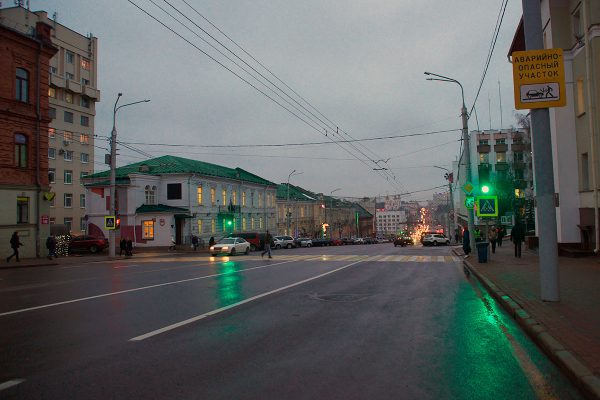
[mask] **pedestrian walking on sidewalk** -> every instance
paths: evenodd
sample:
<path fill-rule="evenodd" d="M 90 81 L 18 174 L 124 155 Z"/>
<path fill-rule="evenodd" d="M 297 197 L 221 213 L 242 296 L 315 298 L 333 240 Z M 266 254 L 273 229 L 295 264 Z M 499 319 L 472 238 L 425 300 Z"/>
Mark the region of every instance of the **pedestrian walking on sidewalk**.
<path fill-rule="evenodd" d="M 129 237 L 127 237 L 125 248 L 126 256 L 130 256 L 131 258 L 132 254 L 133 244 L 131 238 Z"/>
<path fill-rule="evenodd" d="M 489 230 L 488 235 L 491 245 L 492 253 L 495 253 L 497 241 L 498 233 L 496 228 L 494 224 Z"/>
<path fill-rule="evenodd" d="M 515 250 L 515 257 L 521 258 L 522 243 L 524 240 L 525 234 L 524 229 L 521 223 L 517 220 L 515 224 L 511 230 L 511 239 L 514 244 Z"/>
<path fill-rule="evenodd" d="M 120 257 L 124 251 L 127 256 L 126 243 L 126 239 L 123 237 L 122 237 L 119 243 L 120 250 L 119 255 Z"/>
<path fill-rule="evenodd" d="M 264 248 L 265 248 L 261 255 L 261 257 L 264 257 L 265 254 L 268 253 L 268 257 L 271 258 L 272 258 L 271 251 L 271 243 L 273 239 L 271 235 L 267 229 L 265 237 Z"/>
<path fill-rule="evenodd" d="M 48 259 L 52 259 L 52 257 L 56 258 L 56 240 L 54 236 L 51 235 L 47 237 L 46 243 L 46 247 L 48 251 Z"/>
<path fill-rule="evenodd" d="M 198 242 L 198 237 L 195 235 L 193 235 L 191 239 L 192 247 L 194 251 L 196 251 L 198 246 L 199 240 Z"/>
<path fill-rule="evenodd" d="M 462 243 L 462 247 L 466 258 L 467 256 L 468 258 L 470 251 L 471 253 L 470 240 L 470 233 L 467 226 L 466 228 L 465 226 L 462 238 L 463 242 Z"/>
<path fill-rule="evenodd" d="M 209 247 L 211 247 L 215 244 L 215 240 L 213 236 L 211 236 L 209 240 Z"/>
<path fill-rule="evenodd" d="M 16 255 L 16 261 L 19 262 L 19 253 L 18 248 L 23 245 L 20 241 L 17 230 L 15 231 L 11 237 L 10 242 L 11 247 L 13 251 L 13 254 L 8 257 L 7 257 L 6 261 L 9 262 L 12 257 Z"/>
<path fill-rule="evenodd" d="M 498 235 L 497 243 L 498 247 L 501 247 L 503 238 L 505 235 L 505 231 L 503 227 L 501 226 L 500 225 L 497 229 L 497 237 Z"/>

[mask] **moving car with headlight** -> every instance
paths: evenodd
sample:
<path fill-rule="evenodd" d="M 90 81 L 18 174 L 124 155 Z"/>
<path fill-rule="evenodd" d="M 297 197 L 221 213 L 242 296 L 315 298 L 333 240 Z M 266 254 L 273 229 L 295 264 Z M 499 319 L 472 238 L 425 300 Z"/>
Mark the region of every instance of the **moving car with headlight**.
<path fill-rule="evenodd" d="M 248 255 L 250 251 L 250 243 L 244 239 L 240 237 L 227 237 L 229 238 L 224 238 L 218 241 L 215 245 L 211 246 L 209 250 L 211 255 L 215 256 L 219 254 L 228 254 L 232 256 L 241 253 Z"/>

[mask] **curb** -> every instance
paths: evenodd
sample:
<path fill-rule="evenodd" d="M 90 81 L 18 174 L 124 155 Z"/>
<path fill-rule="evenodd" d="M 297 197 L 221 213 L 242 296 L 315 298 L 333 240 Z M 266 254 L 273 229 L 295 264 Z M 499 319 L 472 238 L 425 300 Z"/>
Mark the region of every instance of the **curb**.
<path fill-rule="evenodd" d="M 488 291 L 517 322 L 531 338 L 543 351 L 569 378 L 583 393 L 586 398 L 596 400 L 600 400 L 600 377 L 593 374 L 591 370 L 578 360 L 574 354 L 550 334 L 544 325 L 541 324 L 507 294 L 501 290 L 490 280 L 486 277 L 473 265 L 468 261 L 464 259 L 462 261 L 465 268 L 479 280 Z M 456 249 L 452 249 L 453 253 L 458 256 L 463 256 Z"/>

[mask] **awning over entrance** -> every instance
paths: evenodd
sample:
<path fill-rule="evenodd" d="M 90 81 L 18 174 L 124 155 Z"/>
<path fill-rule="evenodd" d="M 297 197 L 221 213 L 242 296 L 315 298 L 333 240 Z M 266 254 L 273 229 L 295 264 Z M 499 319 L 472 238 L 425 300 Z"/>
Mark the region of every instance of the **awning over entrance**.
<path fill-rule="evenodd" d="M 146 204 L 141 206 L 136 209 L 136 214 L 153 213 L 171 213 L 175 214 L 176 219 L 180 215 L 188 215 L 188 210 L 184 208 L 178 207 L 174 207 L 161 204 L 151 205 Z M 184 218 L 191 218 L 191 216 L 187 216 Z"/>

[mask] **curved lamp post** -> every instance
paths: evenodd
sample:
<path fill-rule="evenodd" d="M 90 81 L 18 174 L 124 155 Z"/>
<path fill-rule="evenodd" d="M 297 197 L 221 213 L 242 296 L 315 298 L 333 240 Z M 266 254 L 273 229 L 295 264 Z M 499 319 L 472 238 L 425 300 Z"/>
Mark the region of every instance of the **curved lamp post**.
<path fill-rule="evenodd" d="M 424 72 L 425 75 L 430 76 L 427 80 L 431 80 L 454 83 L 460 86 L 462 99 L 461 115 L 462 119 L 462 134 L 464 146 L 464 153 L 466 168 L 466 179 L 469 183 L 472 179 L 470 156 L 470 149 L 468 129 L 468 113 L 465 105 L 464 90 L 462 84 L 458 81 L 452 78 L 445 76 L 429 72 Z M 467 209 L 468 223 L 469 234 L 471 251 L 476 251 L 474 235 L 474 214 L 473 209 Z"/>
<path fill-rule="evenodd" d="M 287 185 L 287 191 L 286 212 L 286 222 L 287 220 L 286 229 L 286 233 L 291 236 L 290 231 L 291 218 L 291 214 L 289 210 L 289 203 L 290 189 L 289 191 L 290 180 L 293 175 L 297 175 L 302 174 L 302 172 L 298 172 L 294 169 L 288 176 Z"/>
<path fill-rule="evenodd" d="M 116 123 L 116 116 L 119 109 L 129 106 L 150 101 L 149 99 L 142 100 L 125 104 L 120 106 L 117 106 L 122 93 L 118 93 L 117 99 L 116 99 L 113 111 L 113 125 L 110 142 L 111 150 L 110 164 L 111 168 L 110 177 L 110 215 L 115 216 L 116 178 L 116 140 L 117 136 Z M 109 257 L 116 257 L 115 231 L 112 228 L 109 232 Z"/>

